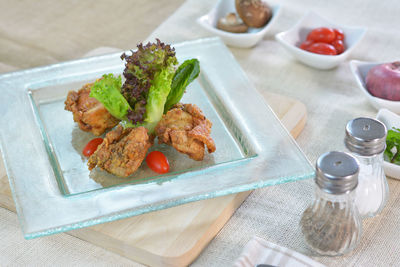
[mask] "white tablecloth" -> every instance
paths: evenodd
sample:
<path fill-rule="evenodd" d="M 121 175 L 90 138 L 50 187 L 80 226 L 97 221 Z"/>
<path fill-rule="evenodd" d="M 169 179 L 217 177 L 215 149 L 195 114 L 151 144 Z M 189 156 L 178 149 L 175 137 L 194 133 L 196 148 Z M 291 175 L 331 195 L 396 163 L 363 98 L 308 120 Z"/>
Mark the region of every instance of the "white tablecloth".
<path fill-rule="evenodd" d="M 313 10 L 339 24 L 369 27 L 368 31 L 363 41 L 349 58 L 370 61 L 393 61 L 400 58 L 400 5 L 397 0 L 377 1 L 353 0 L 322 1 L 306 0 L 301 1 L 287 0 L 268 2 L 284 4 L 281 16 L 264 40 L 252 49 L 230 49 L 258 90 L 266 90 L 296 98 L 306 104 L 308 111 L 308 121 L 304 130 L 297 140 L 300 146 L 313 163 L 321 153 L 332 150 L 343 150 L 344 127 L 348 120 L 360 116 L 375 117 L 376 111 L 359 91 L 353 78 L 347 61 L 334 70 L 322 71 L 310 68 L 296 61 L 274 40 L 273 35 L 290 27 L 308 11 Z M 298 222 L 302 212 L 309 203 L 313 194 L 313 181 L 309 180 L 256 190 L 237 211 L 231 219 L 195 262 L 194 266 L 228 266 L 234 262 L 247 242 L 255 235 L 277 244 L 288 247 L 302 253 L 308 254 L 299 230 Z M 0 264 L 5 265 L 83 265 L 133 265 L 133 262 L 65 234 L 29 241 L 23 241 L 15 215 L 0 208 Z M 364 231 L 360 245 L 351 255 L 331 258 L 325 257 L 312 257 L 316 260 L 329 266 L 389 266 L 400 265 L 400 232 L 399 228 L 400 214 L 400 181 L 389 179 L 391 196 L 381 216 L 363 221 Z M 152 41 L 157 37 L 166 42 L 176 42 L 210 36 L 196 24 L 195 19 L 209 10 L 215 1 L 189 0 L 147 38 Z"/>

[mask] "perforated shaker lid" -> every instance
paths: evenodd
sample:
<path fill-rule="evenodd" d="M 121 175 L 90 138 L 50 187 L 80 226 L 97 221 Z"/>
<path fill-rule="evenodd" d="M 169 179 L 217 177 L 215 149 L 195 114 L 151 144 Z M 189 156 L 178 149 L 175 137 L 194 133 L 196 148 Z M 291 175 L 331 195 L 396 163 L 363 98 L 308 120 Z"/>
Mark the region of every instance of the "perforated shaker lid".
<path fill-rule="evenodd" d="M 345 144 L 348 149 L 352 152 L 364 156 L 370 156 L 382 153 L 385 149 L 386 145 L 386 128 L 384 124 L 374 119 L 368 118 L 357 118 L 352 120 L 347 123 L 346 128 Z"/>
<path fill-rule="evenodd" d="M 324 154 L 319 157 L 316 164 L 316 184 L 324 191 L 333 194 L 342 194 L 350 191 L 356 188 L 358 184 L 359 165 L 357 161 L 354 157 L 347 153 L 341 152 L 333 151 Z"/>

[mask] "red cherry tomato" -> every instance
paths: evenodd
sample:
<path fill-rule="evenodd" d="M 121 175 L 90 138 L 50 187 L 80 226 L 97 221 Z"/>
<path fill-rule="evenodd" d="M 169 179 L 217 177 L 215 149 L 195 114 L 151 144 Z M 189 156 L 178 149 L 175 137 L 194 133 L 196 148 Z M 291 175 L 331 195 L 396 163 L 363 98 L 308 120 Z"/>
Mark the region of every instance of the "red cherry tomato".
<path fill-rule="evenodd" d="M 314 42 L 310 40 L 307 40 L 303 42 L 300 46 L 301 49 L 306 50 L 311 46 Z"/>
<path fill-rule="evenodd" d="M 344 40 L 344 32 L 340 29 L 333 29 L 333 30 L 335 33 L 335 40 Z"/>
<path fill-rule="evenodd" d="M 94 139 L 93 139 L 87 143 L 82 152 L 84 156 L 88 157 L 92 155 L 96 150 L 99 145 L 103 142 L 103 138 L 96 138 Z"/>
<path fill-rule="evenodd" d="M 321 28 L 317 28 L 313 30 L 308 34 L 307 39 L 316 43 L 319 42 L 326 43 L 330 43 L 334 40 L 336 35 L 333 29 L 322 27 Z"/>
<path fill-rule="evenodd" d="M 307 50 L 307 51 L 318 54 L 327 55 L 337 55 L 336 49 L 332 45 L 325 43 L 324 43 L 318 42 L 320 43 L 315 43 L 310 46 Z"/>
<path fill-rule="evenodd" d="M 345 49 L 344 44 L 342 40 L 336 39 L 338 40 L 335 40 L 331 43 L 334 48 L 336 49 L 337 53 L 338 54 L 339 54 L 343 53 Z"/>
<path fill-rule="evenodd" d="M 153 170 L 153 171 L 161 174 L 166 173 L 169 171 L 169 163 L 167 158 L 162 152 L 158 151 L 153 151 L 149 153 L 146 158 L 146 162 L 149 168 Z"/>

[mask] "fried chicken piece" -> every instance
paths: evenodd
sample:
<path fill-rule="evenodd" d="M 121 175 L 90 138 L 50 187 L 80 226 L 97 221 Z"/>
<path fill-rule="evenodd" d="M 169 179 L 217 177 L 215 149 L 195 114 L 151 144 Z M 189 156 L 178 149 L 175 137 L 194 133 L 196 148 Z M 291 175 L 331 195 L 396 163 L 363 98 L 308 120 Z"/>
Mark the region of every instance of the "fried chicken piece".
<path fill-rule="evenodd" d="M 143 127 L 133 128 L 128 128 L 124 129 L 120 124 L 117 128 L 107 133 L 103 141 L 103 142 L 89 159 L 88 164 L 89 170 L 91 170 L 97 166 L 108 172 L 121 177 L 127 177 L 136 171 L 140 166 L 146 155 L 147 151 L 152 144 L 147 133 L 147 129 Z"/>
<path fill-rule="evenodd" d="M 74 91 L 69 91 L 67 98 L 65 102 L 65 110 L 72 111 L 74 121 L 78 123 L 80 129 L 84 131 L 91 132 L 95 135 L 100 135 L 108 129 L 112 128 L 118 124 L 119 120 L 113 117 L 106 109 L 98 100 L 94 98 L 89 96 L 90 90 L 94 83 L 88 83 L 81 88 L 78 92 Z"/>
<path fill-rule="evenodd" d="M 186 154 L 191 158 L 200 162 L 204 157 L 205 145 L 207 146 L 209 154 L 216 150 L 215 144 L 210 135 L 212 124 L 204 115 L 200 109 L 195 104 L 181 104 L 179 103 L 172 109 L 167 112 L 162 118 L 156 127 L 155 131 L 158 137 L 159 143 L 165 143 L 171 145 L 180 152 Z"/>

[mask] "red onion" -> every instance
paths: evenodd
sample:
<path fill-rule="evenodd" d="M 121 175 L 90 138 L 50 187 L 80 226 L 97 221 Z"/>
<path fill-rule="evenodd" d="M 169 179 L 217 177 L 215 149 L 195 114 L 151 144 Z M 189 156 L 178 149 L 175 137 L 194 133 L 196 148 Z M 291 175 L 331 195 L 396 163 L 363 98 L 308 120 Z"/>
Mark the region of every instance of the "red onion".
<path fill-rule="evenodd" d="M 375 66 L 376 67 L 371 68 L 367 74 L 366 81 L 366 86 L 368 91 L 374 96 L 385 99 L 395 101 L 400 101 L 400 60 L 392 63 L 387 63 Z"/>

